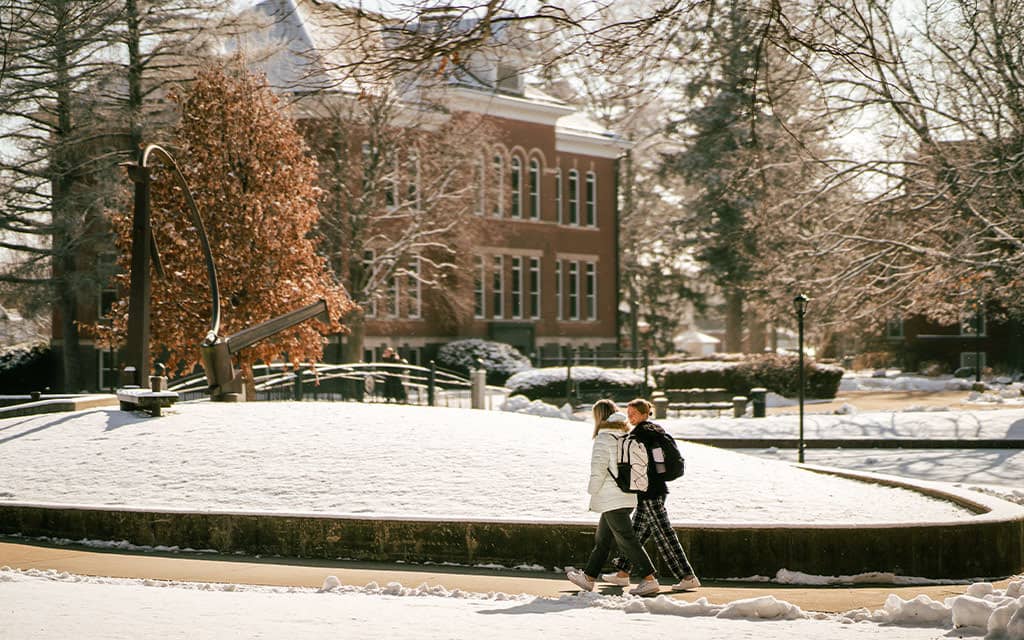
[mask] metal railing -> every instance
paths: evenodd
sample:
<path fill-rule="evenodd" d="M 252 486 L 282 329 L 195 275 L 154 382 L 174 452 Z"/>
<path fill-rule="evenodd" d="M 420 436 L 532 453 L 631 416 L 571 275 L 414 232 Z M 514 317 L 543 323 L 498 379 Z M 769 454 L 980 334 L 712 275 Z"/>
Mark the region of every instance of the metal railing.
<path fill-rule="evenodd" d="M 300 364 L 297 369 L 289 364 L 254 365 L 255 401 L 305 400 L 385 403 L 390 402 L 430 406 L 471 408 L 471 383 L 468 377 L 434 366 L 426 367 L 408 364 L 374 362 L 343 364 Z M 168 389 L 177 392 L 182 401 L 207 399 L 207 382 L 204 374 L 195 374 L 175 381 Z M 487 409 L 497 408 L 508 397 L 509 389 L 489 385 L 485 388 Z"/>

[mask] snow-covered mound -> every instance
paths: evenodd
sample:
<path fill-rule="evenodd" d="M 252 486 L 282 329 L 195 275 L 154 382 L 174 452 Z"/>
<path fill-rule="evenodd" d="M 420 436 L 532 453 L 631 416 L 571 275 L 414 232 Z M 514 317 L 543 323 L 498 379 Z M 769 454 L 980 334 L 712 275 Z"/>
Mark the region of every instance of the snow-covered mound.
<path fill-rule="evenodd" d="M 272 402 L 229 404 L 202 402 L 177 404 L 160 419 L 109 409 L 0 420 L 0 502 L 20 502 L 397 517 L 594 522 L 597 515 L 586 511 L 592 424 L 505 412 L 354 403 Z M 685 443 L 686 476 L 672 484 L 668 504 L 673 523 L 872 524 L 971 519 L 971 513 L 946 501 L 926 497 L 917 492 L 813 473 L 783 462 Z"/>

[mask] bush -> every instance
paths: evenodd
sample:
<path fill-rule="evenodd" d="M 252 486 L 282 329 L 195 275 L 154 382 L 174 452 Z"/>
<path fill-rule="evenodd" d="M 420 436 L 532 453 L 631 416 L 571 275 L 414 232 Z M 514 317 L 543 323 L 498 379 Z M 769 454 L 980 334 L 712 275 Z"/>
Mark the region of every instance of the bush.
<path fill-rule="evenodd" d="M 588 366 L 572 367 L 572 381 L 576 391 L 576 398 L 581 402 L 593 402 L 600 398 L 607 397 L 617 401 L 627 401 L 637 396 L 647 394 L 642 374 L 629 369 L 610 369 Z M 532 400 L 545 399 L 564 400 L 567 394 L 566 383 L 567 367 L 548 367 L 516 374 L 507 380 L 506 386 L 515 394 L 521 394 Z"/>
<path fill-rule="evenodd" d="M 653 372 L 659 387 L 664 389 L 687 388 L 723 388 L 734 394 L 748 396 L 752 388 L 761 387 L 783 396 L 794 397 L 799 394 L 799 357 L 771 354 L 750 356 L 742 362 L 716 361 L 695 362 L 654 368 Z M 805 361 L 806 396 L 813 398 L 834 398 L 844 371 L 841 367 Z"/>
<path fill-rule="evenodd" d="M 441 347 L 438 352 L 436 362 L 438 366 L 468 375 L 470 370 L 478 368 L 478 360 L 482 361 L 482 366 L 487 372 L 487 384 L 502 385 L 514 374 L 531 369 L 531 362 L 512 346 L 504 343 L 473 339 L 467 339 L 450 342 Z"/>
<path fill-rule="evenodd" d="M 54 369 L 53 355 L 48 345 L 44 344 L 18 345 L 6 348 L 0 355 L 0 388 L 4 393 L 15 394 L 21 394 L 44 390 L 52 384 Z"/>

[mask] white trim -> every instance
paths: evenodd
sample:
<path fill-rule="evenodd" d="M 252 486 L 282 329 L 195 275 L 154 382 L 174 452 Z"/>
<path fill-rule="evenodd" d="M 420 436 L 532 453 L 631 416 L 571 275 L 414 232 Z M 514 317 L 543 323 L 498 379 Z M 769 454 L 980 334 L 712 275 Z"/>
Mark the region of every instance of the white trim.
<path fill-rule="evenodd" d="M 511 257 L 511 263 L 510 267 L 511 273 L 510 300 L 512 308 L 511 318 L 515 319 L 523 319 L 525 316 L 526 299 L 525 290 L 524 268 L 525 262 L 524 257 L 517 255 Z M 518 289 L 518 312 L 515 303 Z"/>
<path fill-rule="evenodd" d="M 542 260 L 540 256 L 527 256 L 527 277 L 528 293 L 527 297 L 528 301 L 529 311 L 527 315 L 531 319 L 540 319 L 543 315 L 543 308 L 542 295 L 543 291 L 542 276 Z M 533 274 L 536 274 L 536 292 L 532 287 Z M 537 307 L 535 314 L 532 309 L 534 296 L 536 297 Z"/>
<path fill-rule="evenodd" d="M 520 97 L 473 89 L 466 87 L 450 87 L 446 92 L 449 99 L 449 107 L 454 110 L 461 110 L 514 120 L 538 124 L 555 125 L 560 118 L 577 112 L 572 106 L 540 102 Z"/>
<path fill-rule="evenodd" d="M 619 157 L 634 145 L 622 139 L 583 133 L 560 128 L 556 128 L 555 137 L 555 146 L 556 152 L 589 156 L 608 159 L 614 159 Z"/>
<path fill-rule="evenodd" d="M 492 257 L 490 274 L 492 283 L 491 297 L 492 307 L 492 312 L 491 317 L 494 319 L 504 319 L 504 308 L 506 297 L 505 277 L 504 268 L 504 255 L 495 253 Z M 498 305 L 494 305 L 495 300 L 498 300 Z M 493 276 L 497 275 L 497 281 Z"/>
<path fill-rule="evenodd" d="M 474 258 L 475 262 L 473 267 L 476 271 L 474 286 L 474 319 L 486 319 L 486 314 L 487 299 L 486 280 L 487 274 L 485 256 L 478 253 Z M 478 314 L 476 306 L 478 294 L 480 305 Z M 479 283 L 477 288 L 477 278 Z"/>

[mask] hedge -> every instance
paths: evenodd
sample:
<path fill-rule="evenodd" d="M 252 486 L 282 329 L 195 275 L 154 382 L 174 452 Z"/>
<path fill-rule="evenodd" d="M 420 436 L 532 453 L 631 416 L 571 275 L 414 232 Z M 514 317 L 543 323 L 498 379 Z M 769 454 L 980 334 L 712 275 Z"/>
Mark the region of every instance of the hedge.
<path fill-rule="evenodd" d="M 799 393 L 799 361 L 797 356 L 766 354 L 749 357 L 741 361 L 698 361 L 681 364 L 656 366 L 651 369 L 660 389 L 688 388 L 723 388 L 736 395 L 749 396 L 750 388 L 761 387 L 785 397 L 796 397 Z M 807 398 L 835 398 L 844 370 L 839 366 L 821 364 L 805 359 L 805 387 Z"/>
<path fill-rule="evenodd" d="M 531 368 L 531 362 L 510 344 L 474 339 L 466 339 L 449 342 L 439 349 L 436 359 L 437 366 L 468 375 L 470 370 L 478 368 L 478 360 L 482 362 L 482 366 L 487 372 L 487 383 L 493 385 L 503 385 L 510 376 Z"/>
<path fill-rule="evenodd" d="M 618 401 L 627 401 L 637 396 L 646 395 L 646 388 L 642 374 L 630 369 L 608 369 L 590 366 L 578 366 L 572 368 L 572 380 L 576 394 L 576 399 L 581 402 L 591 402 L 602 397 L 608 397 Z M 520 373 L 510 377 L 506 384 L 513 394 L 521 394 L 532 400 L 539 399 L 564 399 L 567 393 L 566 376 L 568 368 L 562 366 L 542 368 Z"/>
<path fill-rule="evenodd" d="M 21 345 L 6 348 L 0 355 L 0 389 L 7 394 L 23 394 L 35 391 L 44 391 L 51 385 L 55 368 L 54 357 L 48 345 L 38 344 L 33 346 Z"/>

